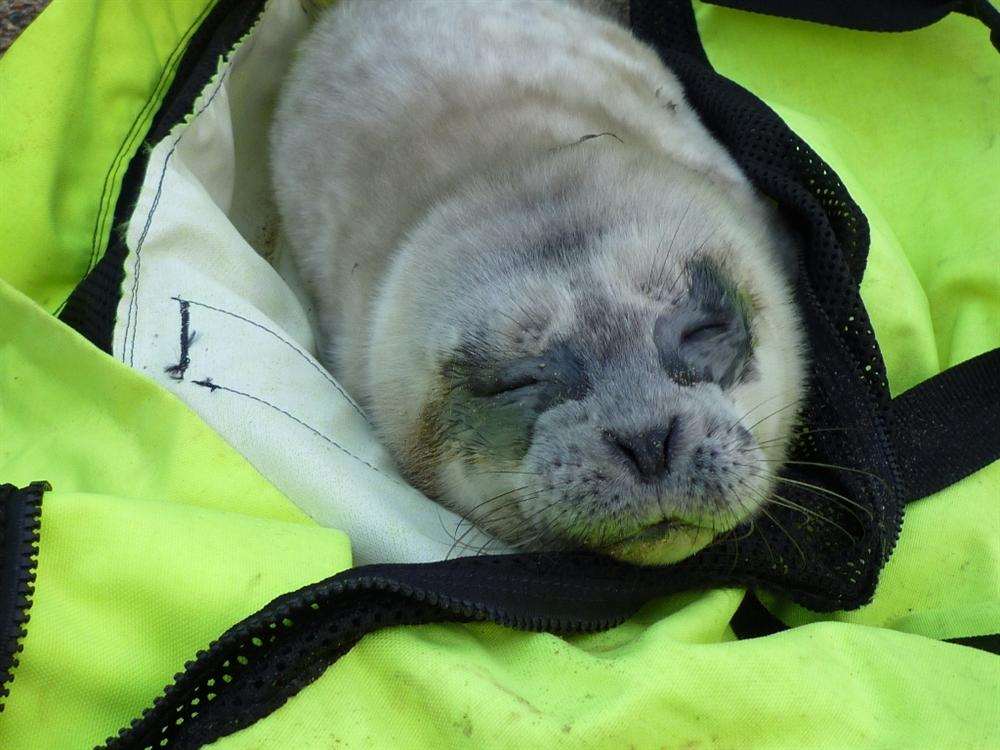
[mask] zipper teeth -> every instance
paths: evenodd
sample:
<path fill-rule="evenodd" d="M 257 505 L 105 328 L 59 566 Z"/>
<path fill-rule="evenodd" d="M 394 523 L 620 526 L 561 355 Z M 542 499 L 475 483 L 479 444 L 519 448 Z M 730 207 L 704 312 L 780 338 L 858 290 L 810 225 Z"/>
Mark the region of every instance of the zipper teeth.
<path fill-rule="evenodd" d="M 0 653 L 0 713 L 4 708 L 5 700 L 9 693 L 15 670 L 19 663 L 17 655 L 21 650 L 33 597 L 36 574 L 38 544 L 40 536 L 42 494 L 52 489 L 48 482 L 41 481 L 32 483 L 26 488 L 19 490 L 11 485 L 0 486 L 0 499 L 5 505 L 4 514 L 0 521 L 0 553 L 5 548 L 12 551 L 13 565 L 13 580 L 4 583 L 13 587 L 13 600 L 10 612 L 1 614 L 8 619 L 3 624 L 4 630 Z"/>

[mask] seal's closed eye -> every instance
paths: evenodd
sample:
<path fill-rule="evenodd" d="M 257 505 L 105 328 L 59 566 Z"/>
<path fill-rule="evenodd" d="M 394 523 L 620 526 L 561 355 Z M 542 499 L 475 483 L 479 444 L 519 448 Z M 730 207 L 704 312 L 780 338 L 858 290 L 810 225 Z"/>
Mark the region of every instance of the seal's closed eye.
<path fill-rule="evenodd" d="M 506 373 L 495 370 L 488 375 L 474 377 L 469 380 L 469 390 L 474 396 L 483 397 L 491 397 L 539 385 L 540 381 L 538 375 L 530 370 L 511 373 Z"/>
<path fill-rule="evenodd" d="M 690 268 L 689 294 L 673 309 L 661 315 L 654 324 L 654 337 L 663 369 L 677 382 L 689 385 L 702 382 L 713 382 L 725 388 L 731 386 L 743 371 L 752 354 L 748 306 L 742 304 L 738 293 L 713 264 L 699 261 Z"/>
<path fill-rule="evenodd" d="M 682 332 L 680 338 L 681 345 L 685 345 L 707 341 L 726 335 L 734 324 L 731 317 L 724 318 L 716 317 L 689 324 Z"/>
<path fill-rule="evenodd" d="M 467 388 L 472 395 L 479 397 L 491 397 L 532 388 L 540 388 L 546 391 L 546 402 L 578 399 L 584 395 L 587 381 L 585 369 L 580 359 L 569 346 L 557 344 L 541 355 L 507 362 L 468 367 Z"/>

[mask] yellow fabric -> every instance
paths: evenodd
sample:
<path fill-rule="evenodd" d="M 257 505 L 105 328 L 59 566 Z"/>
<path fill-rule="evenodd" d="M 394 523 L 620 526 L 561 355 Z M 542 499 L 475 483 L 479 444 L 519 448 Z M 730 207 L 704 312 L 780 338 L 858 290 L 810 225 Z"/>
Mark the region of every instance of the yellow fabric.
<path fill-rule="evenodd" d="M 279 595 L 350 567 L 350 541 L 341 532 L 316 526 L 176 398 L 99 350 L 0 280 L 0 479 L 23 487 L 34 479 L 48 479 L 55 489 L 44 497 L 36 583 L 30 624 L 5 710 L 0 716 L 0 749 L 17 750 L 92 747 L 136 717 L 195 653 L 232 625 Z"/>
<path fill-rule="evenodd" d="M 115 0 L 108 2 L 55 0 L 23 33 L 0 60 L 0 225 L 0 276 L 51 312 L 57 309 L 101 255 L 112 229 L 112 212 L 127 164 L 147 132 L 190 37 L 213 3 L 206 0 Z"/>

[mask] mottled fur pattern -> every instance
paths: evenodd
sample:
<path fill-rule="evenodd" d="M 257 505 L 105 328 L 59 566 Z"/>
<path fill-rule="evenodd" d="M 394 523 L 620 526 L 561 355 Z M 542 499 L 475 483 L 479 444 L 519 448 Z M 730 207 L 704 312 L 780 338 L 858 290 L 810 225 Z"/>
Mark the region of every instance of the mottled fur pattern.
<path fill-rule="evenodd" d="M 525 548 L 586 546 L 634 557 L 628 541 L 657 539 L 661 556 L 678 557 L 757 511 L 769 495 L 805 380 L 801 336 L 785 272 L 792 245 L 767 201 L 753 191 L 727 153 L 702 126 L 673 74 L 623 27 L 569 3 L 538 0 L 504 2 L 345 0 L 324 14 L 301 47 L 280 101 L 271 140 L 277 202 L 296 262 L 318 307 L 325 362 L 364 406 L 410 482 L 484 528 Z M 641 478 L 612 444 L 619 436 L 651 434 L 666 424 L 683 426 L 671 433 L 669 472 Z"/>

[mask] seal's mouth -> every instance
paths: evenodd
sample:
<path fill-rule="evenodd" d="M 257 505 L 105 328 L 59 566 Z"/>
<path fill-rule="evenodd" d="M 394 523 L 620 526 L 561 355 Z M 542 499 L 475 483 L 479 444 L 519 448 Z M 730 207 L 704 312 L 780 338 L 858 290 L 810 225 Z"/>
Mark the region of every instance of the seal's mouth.
<path fill-rule="evenodd" d="M 634 534 L 620 540 L 619 543 L 648 541 L 653 540 L 660 539 L 667 535 L 680 532 L 686 529 L 690 532 L 695 531 L 698 527 L 693 524 L 676 519 L 667 519 L 646 527 Z"/>

